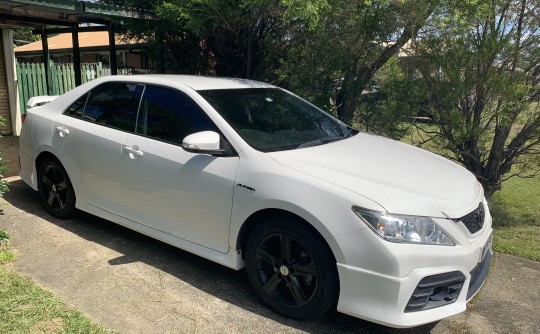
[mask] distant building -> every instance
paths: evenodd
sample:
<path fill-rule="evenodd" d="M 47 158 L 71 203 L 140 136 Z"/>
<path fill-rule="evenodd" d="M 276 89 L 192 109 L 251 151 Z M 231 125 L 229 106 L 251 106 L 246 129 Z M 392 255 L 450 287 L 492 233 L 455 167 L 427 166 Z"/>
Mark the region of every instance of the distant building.
<path fill-rule="evenodd" d="M 104 31 L 96 32 L 78 32 L 79 44 L 81 55 L 81 63 L 94 63 L 101 62 L 104 68 L 108 67 L 110 63 L 109 52 L 109 45 L 108 32 Z M 141 69 L 147 69 L 153 65 L 147 54 L 145 42 L 133 40 L 128 41 L 118 36 L 115 37 L 117 63 L 119 68 L 123 67 Z M 50 58 L 55 63 L 73 63 L 72 48 L 72 36 L 69 32 L 52 37 L 47 38 Z M 17 47 L 14 50 L 17 62 L 39 63 L 43 62 L 42 42 L 38 41 L 29 44 Z"/>

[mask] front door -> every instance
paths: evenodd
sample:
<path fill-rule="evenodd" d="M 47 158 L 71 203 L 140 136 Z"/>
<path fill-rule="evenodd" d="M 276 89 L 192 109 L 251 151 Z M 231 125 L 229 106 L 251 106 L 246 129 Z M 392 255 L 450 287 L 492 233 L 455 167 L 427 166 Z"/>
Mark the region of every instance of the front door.
<path fill-rule="evenodd" d="M 184 137 L 195 132 L 208 130 L 217 131 L 216 127 L 200 108 L 180 91 L 168 88 L 146 85 L 139 112 L 135 134 L 127 134 L 122 146 L 126 205 L 126 218 L 166 233 L 224 253 L 228 252 L 228 241 L 234 181 L 239 162 L 239 157 L 221 157 L 185 152 L 180 145 Z"/>

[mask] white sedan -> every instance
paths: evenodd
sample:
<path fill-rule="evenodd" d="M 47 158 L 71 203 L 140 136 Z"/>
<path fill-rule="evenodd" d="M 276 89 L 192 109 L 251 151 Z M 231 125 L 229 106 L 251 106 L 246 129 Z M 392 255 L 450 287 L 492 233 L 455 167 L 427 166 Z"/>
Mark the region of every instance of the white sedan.
<path fill-rule="evenodd" d="M 405 144 L 355 130 L 297 96 L 272 85 L 248 80 L 174 75 L 114 76 L 97 79 L 76 88 L 45 105 L 28 111 L 20 139 L 21 178 L 40 194 L 45 207 L 54 217 L 69 218 L 79 209 L 127 227 L 236 270 L 244 267 L 254 291 L 268 307 L 285 316 L 297 319 L 313 319 L 332 309 L 374 322 L 395 327 L 410 327 L 432 322 L 464 311 L 468 300 L 477 292 L 485 280 L 490 265 L 492 224 L 482 187 L 471 173 L 444 158 Z"/>

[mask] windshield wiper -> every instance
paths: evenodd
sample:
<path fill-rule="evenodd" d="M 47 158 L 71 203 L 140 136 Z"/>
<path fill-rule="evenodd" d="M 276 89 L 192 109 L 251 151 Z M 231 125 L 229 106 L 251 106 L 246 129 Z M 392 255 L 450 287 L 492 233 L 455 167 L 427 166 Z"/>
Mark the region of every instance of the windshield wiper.
<path fill-rule="evenodd" d="M 347 127 L 347 131 L 343 136 L 333 137 L 322 138 L 307 142 L 299 145 L 297 148 L 302 148 L 321 145 L 324 144 L 331 142 L 337 141 L 351 137 L 357 134 L 359 131 L 351 127 Z"/>
<path fill-rule="evenodd" d="M 331 142 L 340 140 L 346 138 L 344 137 L 331 137 L 329 138 L 322 138 L 307 142 L 299 145 L 297 148 L 303 148 L 307 147 L 316 146 L 324 144 Z"/>
<path fill-rule="evenodd" d="M 359 131 L 351 127 L 347 126 L 347 131 L 342 138 L 348 138 L 353 136 L 357 134 L 358 134 Z"/>

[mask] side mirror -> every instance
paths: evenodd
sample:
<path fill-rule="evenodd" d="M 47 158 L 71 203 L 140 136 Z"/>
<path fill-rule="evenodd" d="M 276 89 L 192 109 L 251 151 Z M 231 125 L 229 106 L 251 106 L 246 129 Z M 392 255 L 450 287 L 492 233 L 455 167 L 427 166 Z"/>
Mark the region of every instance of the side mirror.
<path fill-rule="evenodd" d="M 193 153 L 205 154 L 216 155 L 224 155 L 224 150 L 220 148 L 220 135 L 213 131 L 202 131 L 189 135 L 185 137 L 182 143 L 182 148 L 187 151 Z"/>

